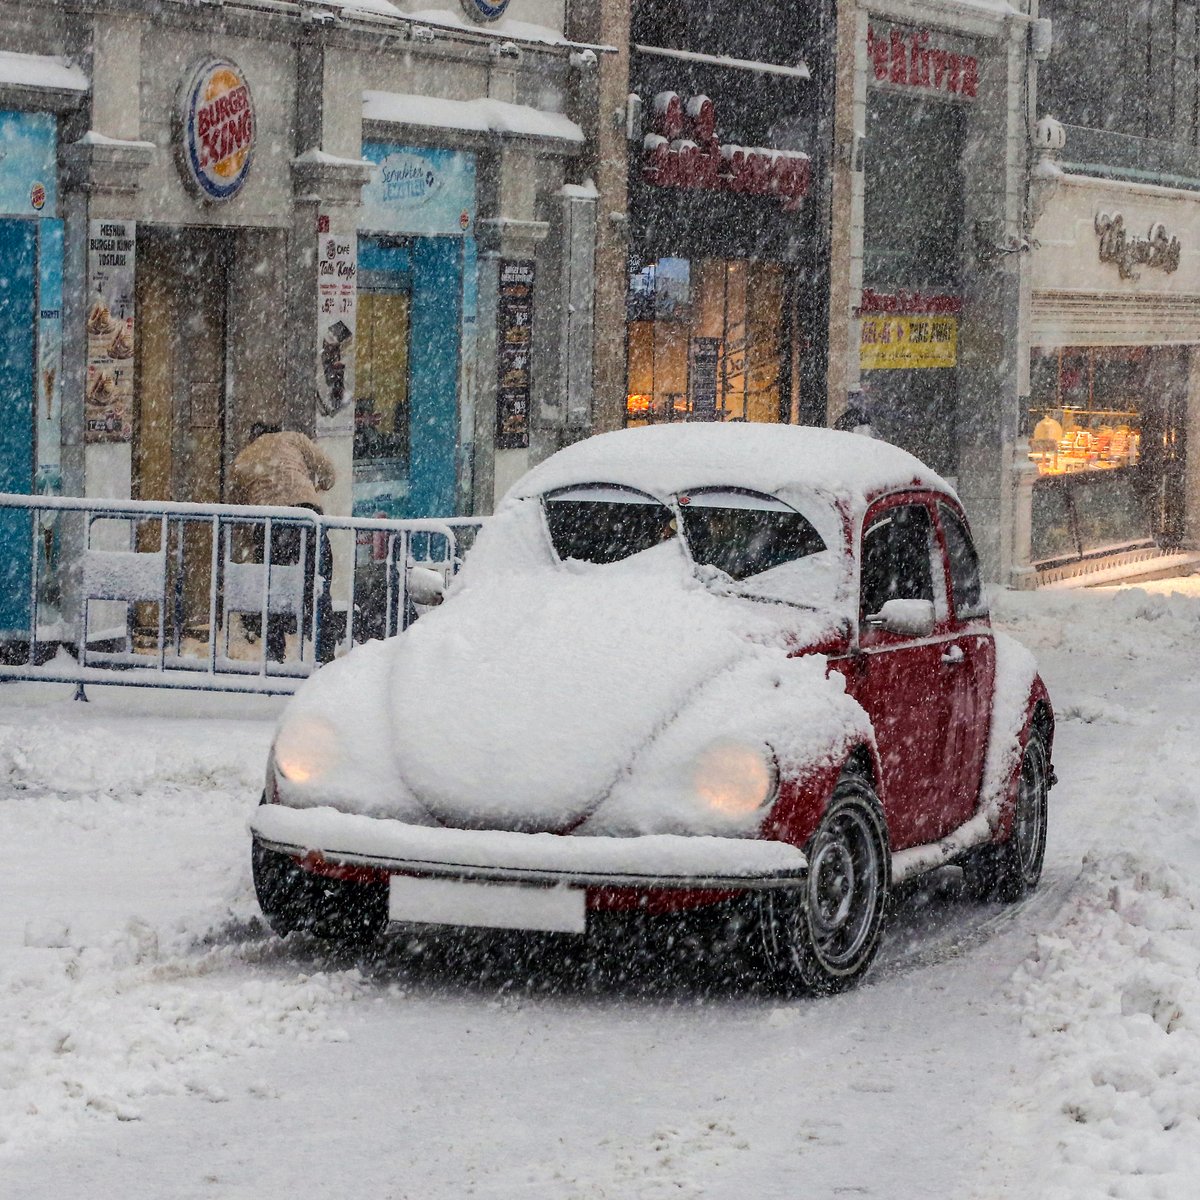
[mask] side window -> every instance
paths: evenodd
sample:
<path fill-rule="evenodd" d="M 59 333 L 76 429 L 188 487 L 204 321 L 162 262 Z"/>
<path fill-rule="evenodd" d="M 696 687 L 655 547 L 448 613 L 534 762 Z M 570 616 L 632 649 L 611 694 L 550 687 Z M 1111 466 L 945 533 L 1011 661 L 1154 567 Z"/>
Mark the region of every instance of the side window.
<path fill-rule="evenodd" d="M 980 578 L 977 555 L 969 533 L 963 521 L 954 511 L 943 505 L 939 505 L 939 515 L 945 539 L 949 563 L 955 611 L 959 618 L 984 614 L 986 610 Z"/>
<path fill-rule="evenodd" d="M 935 602 L 931 554 L 932 527 L 929 512 L 923 505 L 904 505 L 887 509 L 872 520 L 863 533 L 861 577 L 861 602 L 863 615 L 877 613 L 886 601 L 893 599 L 923 599 Z"/>

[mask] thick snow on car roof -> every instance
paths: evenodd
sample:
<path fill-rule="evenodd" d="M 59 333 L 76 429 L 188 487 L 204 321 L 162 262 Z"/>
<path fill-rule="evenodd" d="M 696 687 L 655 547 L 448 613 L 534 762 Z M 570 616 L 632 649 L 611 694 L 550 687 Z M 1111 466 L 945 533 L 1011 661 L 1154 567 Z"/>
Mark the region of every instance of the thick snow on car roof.
<path fill-rule="evenodd" d="M 663 498 L 687 489 L 723 485 L 774 493 L 796 487 L 814 489 L 860 501 L 883 492 L 914 485 L 952 494 L 949 484 L 914 456 L 888 443 L 858 434 L 805 426 L 719 423 L 640 427 L 597 435 L 563 449 L 526 474 L 510 491 L 509 497 L 533 496 L 574 484 L 601 482 L 630 486 Z"/>

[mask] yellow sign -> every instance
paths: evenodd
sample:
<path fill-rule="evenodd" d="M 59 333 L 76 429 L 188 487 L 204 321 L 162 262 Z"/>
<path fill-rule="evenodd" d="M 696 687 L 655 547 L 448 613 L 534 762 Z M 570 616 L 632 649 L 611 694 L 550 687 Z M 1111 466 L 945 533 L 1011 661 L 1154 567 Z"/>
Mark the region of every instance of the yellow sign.
<path fill-rule="evenodd" d="M 874 315 L 862 317 L 861 370 L 943 368 L 957 366 L 957 318 L 950 316 L 907 316 Z"/>

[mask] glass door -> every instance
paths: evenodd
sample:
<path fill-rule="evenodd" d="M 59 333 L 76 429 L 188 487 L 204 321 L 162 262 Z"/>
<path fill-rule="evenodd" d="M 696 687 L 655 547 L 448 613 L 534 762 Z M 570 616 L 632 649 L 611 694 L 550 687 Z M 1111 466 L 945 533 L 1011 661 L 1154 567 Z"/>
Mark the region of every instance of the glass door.
<path fill-rule="evenodd" d="M 410 455 L 410 422 L 409 389 L 411 296 L 407 290 L 360 291 L 358 314 L 354 443 L 354 502 L 356 514 L 400 517 L 407 496 Z"/>

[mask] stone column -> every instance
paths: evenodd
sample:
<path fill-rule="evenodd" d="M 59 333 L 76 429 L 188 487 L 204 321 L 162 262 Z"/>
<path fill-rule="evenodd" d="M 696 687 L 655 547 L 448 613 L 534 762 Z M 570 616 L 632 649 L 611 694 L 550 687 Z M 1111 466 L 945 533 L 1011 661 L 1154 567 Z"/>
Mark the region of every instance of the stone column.
<path fill-rule="evenodd" d="M 538 245 L 549 233 L 549 223 L 536 219 L 536 169 L 533 154 L 507 145 L 486 165 L 480 208 L 489 214 L 477 220 L 479 259 L 475 465 L 473 511 L 487 514 L 512 483 L 532 464 L 529 449 L 501 449 L 496 446 L 498 370 L 497 330 L 500 262 L 504 260 L 535 260 Z M 546 304 L 545 290 L 553 281 L 536 276 L 534 286 L 534 335 L 544 323 L 538 320 L 538 309 Z M 537 361 L 546 359 L 537 345 L 532 348 Z"/>
<path fill-rule="evenodd" d="M 577 72 L 575 119 L 584 129 L 587 146 L 577 174 L 593 179 L 597 189 L 593 367 L 593 433 L 622 427 L 624 419 L 627 382 L 625 325 L 628 260 L 628 147 L 625 134 L 625 115 L 629 81 L 630 6 L 627 0 L 579 0 L 568 5 L 568 35 L 576 40 L 615 47 L 615 52 L 600 51 L 592 73 Z"/>

